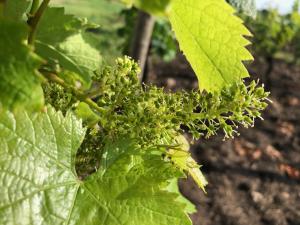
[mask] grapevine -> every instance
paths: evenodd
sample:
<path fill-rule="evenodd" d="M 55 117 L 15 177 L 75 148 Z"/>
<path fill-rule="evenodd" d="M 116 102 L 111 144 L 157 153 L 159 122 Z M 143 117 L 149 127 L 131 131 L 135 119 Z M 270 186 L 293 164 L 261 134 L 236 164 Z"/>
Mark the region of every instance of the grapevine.
<path fill-rule="evenodd" d="M 262 112 L 267 106 L 269 93 L 257 81 L 243 80 L 249 75 L 242 61 L 253 59 L 246 47 L 249 43 L 243 36 L 251 34 L 234 14 L 234 10 L 224 0 L 205 0 L 203 5 L 195 5 L 191 14 L 184 13 L 190 6 L 189 0 L 157 1 L 150 4 L 146 1 L 123 1 L 155 15 L 168 19 L 183 51 L 192 65 L 199 80 L 199 90 L 170 92 L 153 85 L 141 84 L 138 78 L 141 71 L 138 63 L 127 56 L 117 58 L 113 64 L 105 63 L 87 31 L 98 26 L 87 21 L 65 13 L 63 8 L 49 7 L 50 0 L 38 1 L 22 1 L 17 11 L 11 10 L 16 6 L 14 1 L 0 2 L 0 35 L 1 61 L 0 76 L 3 81 L 0 85 L 0 155 L 0 180 L 3 185 L 3 197 L 0 201 L 0 224 L 124 224 L 165 225 L 170 224 L 191 225 L 189 214 L 193 205 L 181 195 L 176 184 L 178 179 L 190 176 L 205 193 L 207 182 L 198 165 L 189 152 L 189 147 L 194 141 L 221 133 L 225 139 L 239 135 L 238 127 L 253 127 L 256 119 L 262 119 Z M 203 17 L 206 24 L 196 21 L 197 30 L 187 29 L 197 17 Z M 219 23 L 219 11 L 228 17 L 228 24 Z M 210 26 L 216 35 L 212 36 L 208 30 L 200 30 L 204 26 Z M 226 37 L 219 36 L 225 30 L 235 30 Z M 210 5 L 212 15 L 205 12 Z M 192 138 L 184 138 L 187 133 Z"/>

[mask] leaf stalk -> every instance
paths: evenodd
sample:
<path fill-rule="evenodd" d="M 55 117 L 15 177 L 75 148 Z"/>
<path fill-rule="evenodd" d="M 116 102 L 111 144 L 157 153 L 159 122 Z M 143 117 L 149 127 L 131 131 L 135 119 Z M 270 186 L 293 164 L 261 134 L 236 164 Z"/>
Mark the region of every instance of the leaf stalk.
<path fill-rule="evenodd" d="M 34 45 L 35 37 L 37 28 L 41 18 L 47 7 L 50 1 L 51 0 L 44 0 L 41 4 L 39 8 L 37 10 L 33 17 L 30 17 L 28 21 L 28 25 L 30 26 L 31 30 L 29 34 L 28 40 L 28 44 L 30 45 Z M 36 1 L 32 3 L 34 4 L 38 1 Z M 34 5 L 32 8 L 35 7 Z"/>
<path fill-rule="evenodd" d="M 33 17 L 37 10 L 40 4 L 40 0 L 33 0 L 32 3 L 29 14 L 30 17 Z"/>

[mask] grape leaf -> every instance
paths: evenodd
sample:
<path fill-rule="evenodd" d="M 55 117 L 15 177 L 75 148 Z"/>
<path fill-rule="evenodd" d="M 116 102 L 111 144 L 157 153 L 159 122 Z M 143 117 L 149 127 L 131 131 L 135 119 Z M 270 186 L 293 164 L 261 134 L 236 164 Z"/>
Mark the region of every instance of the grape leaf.
<path fill-rule="evenodd" d="M 70 36 L 76 34 L 81 31 L 81 29 L 85 27 L 86 21 L 80 19 L 72 15 L 65 15 L 65 9 L 61 7 L 48 7 L 44 13 L 39 24 L 37 31 L 36 37 L 37 39 L 46 43 L 50 45 L 54 45 L 58 44 L 62 42 Z"/>
<path fill-rule="evenodd" d="M 165 16 L 167 13 L 168 12 L 171 0 L 150 0 L 152 1 L 146 0 L 122 0 L 122 2 L 123 2 L 129 6 L 134 6 L 151 14 L 158 16 Z"/>
<path fill-rule="evenodd" d="M 255 0 L 227 0 L 227 2 L 228 2 L 238 10 L 238 11 L 247 15 L 254 18 L 256 17 L 257 10 L 256 8 L 256 4 Z"/>
<path fill-rule="evenodd" d="M 23 21 L 26 16 L 25 14 L 30 4 L 30 1 L 26 0 L 7 0 L 5 1 L 4 10 L 4 17 L 16 21 Z"/>
<path fill-rule="evenodd" d="M 0 80 L 1 78 L 0 87 L 0 106 L 11 109 L 17 108 L 21 106 L 26 106 L 27 109 L 36 110 L 41 109 L 43 102 L 43 92 L 40 83 L 37 70 L 41 63 L 41 59 L 33 53 L 29 47 L 24 44 L 29 30 L 25 24 L 8 21 L 0 19 L 0 59 L 1 63 L 0 70 Z"/>
<path fill-rule="evenodd" d="M 199 80 L 199 86 L 202 91 L 204 89 L 210 92 L 220 92 L 223 87 L 234 84 L 236 81 L 249 76 L 248 72 L 242 62 L 246 60 L 252 60 L 253 58 L 249 52 L 245 47 L 250 43 L 242 35 L 251 35 L 239 18 L 233 15 L 234 9 L 223 0 L 173 0 L 171 4 L 171 8 L 169 16 L 172 26 L 180 45 L 180 47 L 186 56 L 194 70 Z"/>
<path fill-rule="evenodd" d="M 100 69 L 101 62 L 101 58 L 98 50 L 95 49 L 92 44 L 90 44 L 89 40 L 84 33 L 86 28 L 90 26 L 86 20 L 81 20 L 71 15 L 66 15 L 63 8 L 54 7 L 52 8 L 47 8 L 38 26 L 36 39 L 39 41 L 36 44 L 36 52 L 50 62 L 53 58 L 58 60 L 59 64 L 63 69 L 68 70 L 77 74 L 81 77 L 81 82 L 86 89 L 91 85 L 91 77 L 93 76 L 94 72 Z"/>
<path fill-rule="evenodd" d="M 67 71 L 72 71 L 78 74 L 82 73 L 81 69 L 80 68 L 75 62 L 72 58 L 69 57 L 65 54 L 60 51 L 56 48 L 52 46 L 39 41 L 36 41 L 35 44 L 36 51 L 43 55 L 48 57 L 46 58 L 58 60 L 61 65 L 63 65 L 64 69 L 69 70 Z"/>
<path fill-rule="evenodd" d="M 180 194 L 178 194 L 178 196 L 176 200 L 185 204 L 186 205 L 185 209 L 186 213 L 191 214 L 195 213 L 197 211 L 195 205 L 193 204 L 187 199 Z M 177 179 L 173 179 L 168 186 L 167 189 L 170 192 L 176 193 L 180 193 L 179 187 L 178 185 L 178 181 Z"/>
<path fill-rule="evenodd" d="M 68 57 L 72 59 L 82 72 L 81 74 L 80 74 L 87 84 L 90 84 L 91 78 L 94 74 L 94 72 L 99 70 L 100 68 L 101 62 L 101 58 L 99 52 L 95 49 L 88 43 L 87 44 L 86 40 L 82 34 L 77 34 L 67 38 L 65 41 L 59 44 L 58 49 L 60 51 Z"/>
<path fill-rule="evenodd" d="M 176 142 L 178 143 L 178 146 L 173 148 L 168 149 L 167 154 L 173 163 L 177 166 L 182 170 L 188 173 L 194 180 L 200 189 L 201 188 L 205 193 L 205 187 L 208 183 L 201 171 L 199 166 L 195 160 L 194 160 L 189 152 L 190 147 L 188 142 L 184 136 L 182 135 L 181 135 L 176 138 Z"/>
<path fill-rule="evenodd" d="M 169 192 L 165 190 L 171 177 L 182 176 L 180 172 L 169 163 L 165 163 L 159 155 L 151 154 L 147 151 L 139 151 L 126 139 L 106 144 L 103 156 L 99 170 L 83 181 L 77 177 L 75 169 L 75 158 L 77 150 L 85 136 L 85 130 L 73 114 L 69 113 L 65 117 L 60 113 L 55 112 L 52 108 L 48 108 L 47 112 L 30 116 L 25 112 L 12 113 L 1 111 L 0 116 L 0 182 L 1 186 L 0 193 L 0 224 L 10 225 L 15 224 L 31 225 L 40 224 L 52 224 L 127 225 L 139 224 L 148 225 L 166 224 L 183 225 L 191 225 L 191 221 L 185 213 L 186 204 L 177 200 L 178 194 Z"/>
<path fill-rule="evenodd" d="M 81 118 L 86 125 L 87 123 L 87 126 L 91 127 L 99 122 L 100 119 L 98 115 L 94 112 L 93 111 L 86 103 L 82 102 L 80 102 L 76 108 L 75 113 L 78 117 L 79 118 Z"/>

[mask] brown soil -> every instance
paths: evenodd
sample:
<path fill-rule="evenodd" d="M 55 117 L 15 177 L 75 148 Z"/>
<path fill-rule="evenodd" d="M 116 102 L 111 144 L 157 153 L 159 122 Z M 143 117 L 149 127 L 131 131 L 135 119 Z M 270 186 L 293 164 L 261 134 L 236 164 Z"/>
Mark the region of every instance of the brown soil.
<path fill-rule="evenodd" d="M 202 140 L 192 147 L 192 152 L 196 160 L 203 165 L 203 170 L 209 182 L 206 195 L 199 189 L 191 179 L 181 181 L 180 186 L 183 194 L 197 206 L 197 212 L 191 216 L 195 225 L 300 225 L 300 68 L 278 61 L 271 76 L 272 87 L 266 87 L 271 90 L 271 98 L 273 102 L 264 113 L 265 121 L 257 121 L 255 128 L 240 130 L 241 135 L 233 140 L 222 141 L 222 136 L 206 140 Z M 163 63 L 152 59 L 148 69 L 149 71 L 148 82 L 163 86 L 173 90 L 197 88 L 197 83 L 195 76 L 183 57 L 179 57 L 171 63 Z M 260 74 L 267 68 L 263 62 L 258 61 L 248 67 L 256 80 Z"/>

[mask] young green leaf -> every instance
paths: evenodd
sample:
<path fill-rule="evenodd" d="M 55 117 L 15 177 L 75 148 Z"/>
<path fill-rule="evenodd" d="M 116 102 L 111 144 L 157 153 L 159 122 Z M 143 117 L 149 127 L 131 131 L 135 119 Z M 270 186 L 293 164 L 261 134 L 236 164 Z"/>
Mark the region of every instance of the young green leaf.
<path fill-rule="evenodd" d="M 74 74 L 73 80 L 75 77 L 76 81 L 78 80 L 82 82 L 85 82 L 83 78 L 78 74 L 82 74 L 82 71 L 79 65 L 77 65 L 75 61 L 67 55 L 63 53 L 63 52 L 51 45 L 38 41 L 36 41 L 35 44 L 36 51 L 41 55 L 49 59 L 54 59 L 58 61 L 59 63 L 63 68 L 64 69 L 68 71 L 72 71 L 73 73 L 77 75 L 76 78 Z"/>
<path fill-rule="evenodd" d="M 190 175 L 194 180 L 200 189 L 201 188 L 205 193 L 205 187 L 208 183 L 204 176 L 200 170 L 200 167 L 195 160 L 194 160 L 189 152 L 190 147 L 188 142 L 185 138 L 185 137 L 181 135 L 176 138 L 176 142 L 177 142 L 179 146 L 175 148 L 170 148 L 167 153 L 167 156 L 169 156 L 172 162 L 182 170 Z"/>
<path fill-rule="evenodd" d="M 223 0 L 173 0 L 171 4 L 171 8 L 169 16 L 172 26 L 180 45 L 181 50 L 183 51 L 193 68 L 199 80 L 199 85 L 201 90 L 205 89 L 210 92 L 220 92 L 224 86 L 231 85 L 242 78 L 250 76 L 242 61 L 254 59 L 245 47 L 249 42 L 242 35 L 251 35 L 239 18 L 234 15 L 234 9 Z"/>
<path fill-rule="evenodd" d="M 80 117 L 87 126 L 91 126 L 97 124 L 99 121 L 99 116 L 94 112 L 93 112 L 87 104 L 83 102 L 80 102 L 75 111 L 75 113 L 78 117 L 79 119 Z"/>
<path fill-rule="evenodd" d="M 31 1 L 25 0 L 17 0 L 19 1 L 13 0 L 6 0 L 4 4 L 4 16 L 6 19 L 10 19 L 14 21 L 23 21 L 26 16 L 27 9 L 29 8 L 30 2 Z"/>
<path fill-rule="evenodd" d="M 63 42 L 58 45 L 57 50 L 63 52 L 61 53 L 65 55 L 74 61 L 75 65 L 77 65 L 81 71 L 80 75 L 85 82 L 86 86 L 89 86 L 91 82 L 91 78 L 94 74 L 94 72 L 99 70 L 100 69 L 101 61 L 101 57 L 98 50 L 97 50 L 90 45 L 84 37 L 83 34 L 77 34 L 69 37 Z"/>
<path fill-rule="evenodd" d="M 20 106 L 26 106 L 27 109 L 34 110 L 42 109 L 43 101 L 43 92 L 40 83 L 37 70 L 41 63 L 41 59 L 33 53 L 31 49 L 23 43 L 27 40 L 28 29 L 25 24 L 8 21 L 0 19 L 0 59 L 1 63 L 0 72 L 0 76 L 1 80 L 0 85 L 0 106 L 11 109 L 17 108 Z"/>
<path fill-rule="evenodd" d="M 31 225 L 40 224 L 51 224 L 128 225 L 136 224 L 151 225 L 163 224 L 186 225 L 191 225 L 191 221 L 184 212 L 186 205 L 176 200 L 179 195 L 166 191 L 169 179 L 181 176 L 180 172 L 169 163 L 164 162 L 159 155 L 152 154 L 148 151 L 137 150 L 127 139 L 106 144 L 99 170 L 84 181 L 78 179 L 75 169 L 75 158 L 77 150 L 85 134 L 85 130 L 77 119 L 71 113 L 67 113 L 66 117 L 50 108 L 47 112 L 32 116 L 24 112 L 13 114 L 2 111 L 0 115 L 0 181 L 1 185 L 0 194 L 0 224 L 12 225 L 17 224 Z"/>
<path fill-rule="evenodd" d="M 45 11 L 40 21 L 37 31 L 36 39 L 41 41 L 50 45 L 56 45 L 62 42 L 69 37 L 76 34 L 80 33 L 82 28 L 84 28 L 86 24 L 86 21 L 83 21 L 72 15 L 65 14 L 65 9 L 60 7 L 48 7 Z"/>
<path fill-rule="evenodd" d="M 177 193 L 178 195 L 178 196 L 176 200 L 180 202 L 185 204 L 186 205 L 185 210 L 186 213 L 191 214 L 195 213 L 197 211 L 195 205 L 192 203 L 190 201 L 180 194 L 179 194 L 180 192 L 178 184 L 178 179 L 172 179 L 166 190 L 170 191 L 168 192 Z"/>
<path fill-rule="evenodd" d="M 89 27 L 86 20 L 81 20 L 71 15 L 66 15 L 63 8 L 48 8 L 45 12 L 38 27 L 36 39 L 39 41 L 36 44 L 36 52 L 47 60 L 50 61 L 54 58 L 63 69 L 76 73 L 82 79 L 78 80 L 87 89 L 91 83 L 91 77 L 93 76 L 94 72 L 100 69 L 101 62 L 101 58 L 98 50 L 97 50 L 91 45 L 89 40 L 84 33 L 85 28 Z"/>

